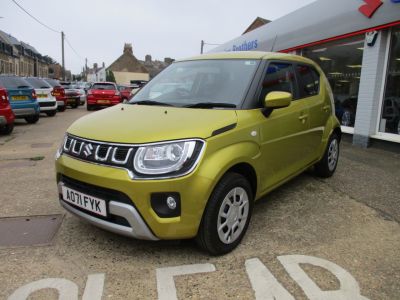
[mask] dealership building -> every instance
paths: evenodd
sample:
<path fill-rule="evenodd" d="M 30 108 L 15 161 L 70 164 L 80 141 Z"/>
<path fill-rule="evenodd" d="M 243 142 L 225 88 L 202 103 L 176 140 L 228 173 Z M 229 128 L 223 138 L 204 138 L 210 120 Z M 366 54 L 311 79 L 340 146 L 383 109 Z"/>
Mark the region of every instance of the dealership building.
<path fill-rule="evenodd" d="M 224 51 L 277 51 L 301 55 L 310 58 L 319 64 L 324 71 L 330 83 L 334 94 L 336 107 L 336 114 L 342 125 L 342 131 L 353 135 L 353 143 L 367 148 L 372 140 L 377 139 L 400 143 L 400 0 L 318 0 L 285 16 L 264 25 L 216 48 L 211 52 Z"/>

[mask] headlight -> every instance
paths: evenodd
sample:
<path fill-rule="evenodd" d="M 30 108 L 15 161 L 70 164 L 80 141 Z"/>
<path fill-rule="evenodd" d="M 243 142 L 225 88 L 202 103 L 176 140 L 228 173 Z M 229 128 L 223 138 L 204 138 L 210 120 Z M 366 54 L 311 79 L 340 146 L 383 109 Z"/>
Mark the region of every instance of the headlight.
<path fill-rule="evenodd" d="M 56 152 L 55 156 L 55 160 L 58 160 L 62 154 L 63 152 L 63 147 L 67 138 L 67 135 L 65 134 L 61 144 L 60 145 Z"/>
<path fill-rule="evenodd" d="M 156 175 L 174 173 L 184 173 L 191 170 L 195 166 L 197 158 L 199 157 L 203 144 L 202 142 L 190 140 L 191 141 L 183 141 L 152 145 L 141 147 L 137 150 L 134 160 L 134 168 L 136 172 L 146 175 Z"/>

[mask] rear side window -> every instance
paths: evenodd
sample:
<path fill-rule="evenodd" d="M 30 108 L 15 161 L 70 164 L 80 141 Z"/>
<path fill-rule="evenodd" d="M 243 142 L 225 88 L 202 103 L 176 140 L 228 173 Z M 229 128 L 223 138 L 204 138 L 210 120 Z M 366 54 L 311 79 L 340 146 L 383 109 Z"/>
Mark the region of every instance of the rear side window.
<path fill-rule="evenodd" d="M 115 90 L 115 86 L 113 84 L 109 84 L 95 83 L 91 88 L 91 89 L 98 90 Z"/>
<path fill-rule="evenodd" d="M 32 86 L 25 80 L 19 77 L 15 76 L 0 76 L 0 86 L 2 86 L 8 89 L 13 89 L 28 88 L 32 88 Z"/>
<path fill-rule="evenodd" d="M 319 94 L 320 80 L 320 76 L 318 72 L 312 67 L 307 65 L 297 65 L 297 72 L 299 77 L 299 81 L 300 97 L 308 97 Z"/>
<path fill-rule="evenodd" d="M 23 78 L 28 82 L 29 82 L 32 87 L 36 89 L 45 89 L 50 88 L 50 85 L 42 79 L 38 78 L 29 77 L 27 78 Z"/>
<path fill-rule="evenodd" d="M 262 88 L 259 100 L 262 104 L 267 94 L 274 91 L 281 91 L 291 93 L 294 97 L 296 96 L 295 83 L 295 78 L 293 65 L 289 63 L 272 62 L 269 65 L 262 84 Z"/>

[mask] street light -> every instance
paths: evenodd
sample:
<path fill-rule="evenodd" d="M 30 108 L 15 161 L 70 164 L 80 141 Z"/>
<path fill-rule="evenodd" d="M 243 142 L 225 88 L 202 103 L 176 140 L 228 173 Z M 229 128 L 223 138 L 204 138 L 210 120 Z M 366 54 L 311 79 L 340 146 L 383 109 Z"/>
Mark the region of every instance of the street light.
<path fill-rule="evenodd" d="M 203 40 L 201 40 L 201 50 L 200 54 L 203 54 L 204 46 L 204 45 L 208 45 L 217 46 L 222 45 L 220 44 L 207 43 Z"/>

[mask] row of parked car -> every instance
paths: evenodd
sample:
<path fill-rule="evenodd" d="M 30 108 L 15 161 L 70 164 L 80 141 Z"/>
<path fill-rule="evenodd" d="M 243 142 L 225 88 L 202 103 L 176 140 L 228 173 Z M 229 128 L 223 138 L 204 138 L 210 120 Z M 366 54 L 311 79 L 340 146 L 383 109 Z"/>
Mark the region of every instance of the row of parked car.
<path fill-rule="evenodd" d="M 26 77 L 22 77 L 11 75 L 0 75 L 0 134 L 10 134 L 14 127 L 14 120 L 17 118 L 23 119 L 32 124 L 38 122 L 41 112 L 50 117 L 55 116 L 57 112 L 61 112 L 65 111 L 67 107 L 76 108 L 87 103 L 87 110 L 92 110 L 96 108 L 114 105 L 129 100 L 140 87 L 135 85 L 124 86 L 109 82 L 88 83 L 84 82 L 71 83 L 48 78 Z"/>
<path fill-rule="evenodd" d="M 85 103 L 86 97 L 86 93 L 84 89 L 78 86 L 72 87 L 70 83 L 62 82 L 53 79 L 32 77 L 21 77 L 13 75 L 0 75 L 0 134 L 10 134 L 14 126 L 14 120 L 17 118 L 24 119 L 29 123 L 33 124 L 38 122 L 41 112 L 50 117 L 55 116 L 57 112 L 63 112 L 68 106 L 75 108 Z"/>

